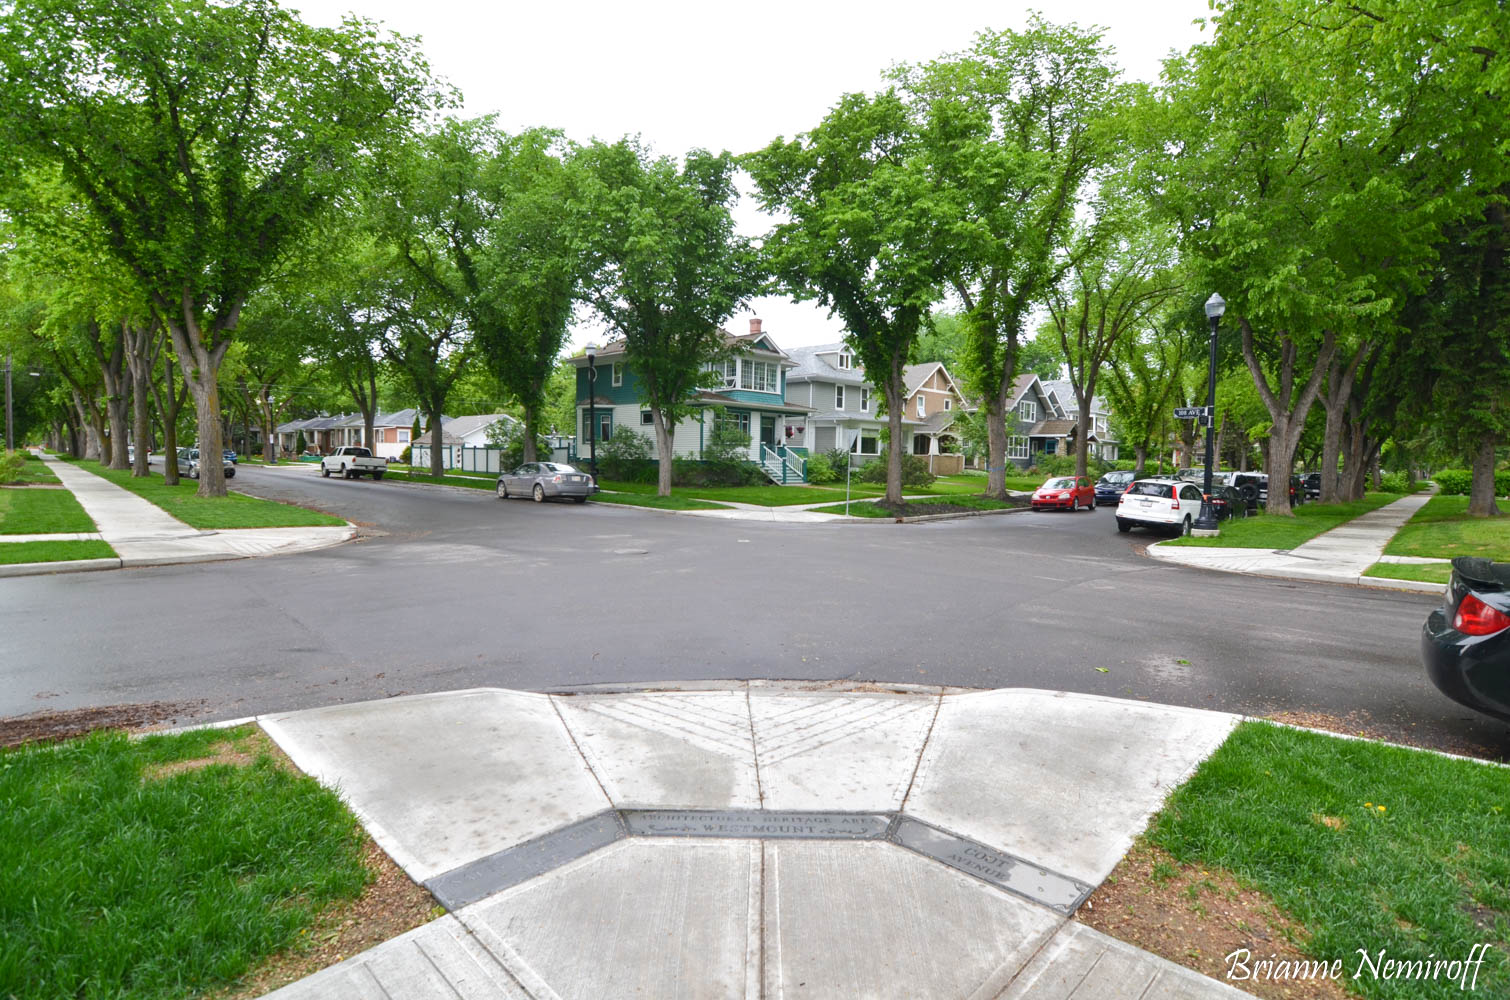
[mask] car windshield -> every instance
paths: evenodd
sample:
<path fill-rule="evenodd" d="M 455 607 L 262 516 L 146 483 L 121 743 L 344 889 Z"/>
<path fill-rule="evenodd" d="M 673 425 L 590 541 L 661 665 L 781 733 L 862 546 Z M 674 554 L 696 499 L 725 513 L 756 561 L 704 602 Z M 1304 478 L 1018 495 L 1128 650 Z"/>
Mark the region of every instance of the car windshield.
<path fill-rule="evenodd" d="M 1171 498 L 1173 494 L 1171 485 L 1166 483 L 1148 482 L 1134 482 L 1129 492 L 1134 495 L 1139 495 L 1166 498 Z"/>
<path fill-rule="evenodd" d="M 1049 481 L 1044 487 L 1046 489 L 1066 489 L 1075 487 L 1075 480 L 1072 478 L 1062 478 Z"/>

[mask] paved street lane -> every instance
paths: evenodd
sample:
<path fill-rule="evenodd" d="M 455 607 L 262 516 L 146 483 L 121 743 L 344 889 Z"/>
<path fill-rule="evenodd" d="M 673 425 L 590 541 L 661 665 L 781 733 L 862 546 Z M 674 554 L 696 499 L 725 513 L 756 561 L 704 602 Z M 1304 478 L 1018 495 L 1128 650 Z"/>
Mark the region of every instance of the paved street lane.
<path fill-rule="evenodd" d="M 207 718 L 482 685 L 534 689 L 605 682 L 734 678 L 835 679 L 1056 688 L 1240 712 L 1309 711 L 1361 718 L 1402 737 L 1446 747 L 1476 745 L 1510 756 L 1510 731 L 1445 700 L 1426 682 L 1417 657 L 1419 629 L 1434 596 L 1250 578 L 1163 565 L 1138 554 L 1152 536 L 1116 534 L 1110 511 L 1023 514 L 920 525 L 792 525 L 694 518 L 622 507 L 498 501 L 488 492 L 321 478 L 309 471 L 242 468 L 236 487 L 277 499 L 299 499 L 364 525 L 363 540 L 299 557 L 0 581 L 0 630 L 7 647 L 0 673 L 0 715 L 147 699 L 205 699 Z"/>

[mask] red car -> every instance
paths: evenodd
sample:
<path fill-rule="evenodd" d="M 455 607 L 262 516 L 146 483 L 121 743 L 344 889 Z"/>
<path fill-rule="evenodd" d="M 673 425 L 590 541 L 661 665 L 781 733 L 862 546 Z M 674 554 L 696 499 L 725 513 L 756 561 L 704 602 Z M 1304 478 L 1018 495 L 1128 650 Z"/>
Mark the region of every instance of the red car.
<path fill-rule="evenodd" d="M 1033 509 L 1065 509 L 1075 511 L 1082 509 L 1094 509 L 1096 505 L 1094 486 L 1088 477 L 1056 477 L 1048 481 L 1033 494 L 1030 504 Z"/>

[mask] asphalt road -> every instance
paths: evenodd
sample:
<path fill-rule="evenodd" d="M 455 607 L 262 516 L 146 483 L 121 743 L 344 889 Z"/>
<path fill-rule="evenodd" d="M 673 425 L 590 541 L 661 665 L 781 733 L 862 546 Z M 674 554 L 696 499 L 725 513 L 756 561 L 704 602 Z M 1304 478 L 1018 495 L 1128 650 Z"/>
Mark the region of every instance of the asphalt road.
<path fill-rule="evenodd" d="M 707 519 L 607 505 L 498 501 L 488 492 L 320 478 L 311 471 L 241 468 L 237 489 L 318 507 L 364 525 L 363 539 L 309 554 L 235 562 L 0 580 L 0 715 L 149 700 L 197 700 L 201 718 L 221 718 L 411 693 L 484 686 L 542 689 L 599 683 L 768 678 L 1054 688 L 1255 714 L 1289 711 L 1348 717 L 1392 738 L 1510 759 L 1510 727 L 1457 707 L 1430 687 L 1418 660 L 1419 630 L 1435 596 L 1210 573 L 1150 561 L 1140 553 L 1150 535 L 1118 535 L 1109 512 L 1027 513 L 917 525 L 795 525 Z"/>

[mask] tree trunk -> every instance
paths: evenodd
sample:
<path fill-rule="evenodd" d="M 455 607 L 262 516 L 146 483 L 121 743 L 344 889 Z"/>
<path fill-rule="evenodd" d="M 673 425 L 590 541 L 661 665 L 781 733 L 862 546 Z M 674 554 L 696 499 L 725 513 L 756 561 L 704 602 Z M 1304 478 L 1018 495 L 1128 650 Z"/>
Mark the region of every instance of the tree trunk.
<path fill-rule="evenodd" d="M 444 475 L 444 468 L 442 460 L 442 446 L 443 432 L 441 411 L 442 405 L 435 402 L 427 412 L 427 417 L 430 422 L 431 437 L 430 456 L 430 475 L 438 478 Z"/>
<path fill-rule="evenodd" d="M 126 358 L 132 384 L 134 456 L 132 460 L 132 473 L 134 477 L 147 477 L 150 473 L 148 460 L 150 452 L 151 422 L 150 405 L 152 368 L 156 347 L 156 327 L 142 328 L 123 324 L 122 337 L 127 345 Z"/>
<path fill-rule="evenodd" d="M 1364 340 L 1346 365 L 1337 364 L 1342 358 L 1335 358 L 1328 371 L 1325 380 L 1327 390 L 1320 398 L 1325 414 L 1325 425 L 1320 465 L 1321 481 L 1320 502 L 1334 503 L 1348 498 L 1344 483 L 1346 478 L 1342 464 L 1343 454 L 1343 429 L 1348 414 L 1357 372 L 1372 350 L 1372 343 Z"/>
<path fill-rule="evenodd" d="M 905 404 L 903 372 L 904 356 L 892 355 L 883 388 L 887 400 L 889 433 L 887 465 L 887 479 L 884 497 L 885 503 L 898 506 L 902 504 L 902 430 L 903 408 Z M 1002 483 L 1004 489 L 1004 468 Z"/>
<path fill-rule="evenodd" d="M 985 400 L 987 433 L 987 470 L 988 474 L 987 495 L 999 499 L 1006 499 L 1005 481 L 1007 460 L 1006 455 L 1006 439 L 1004 414 L 1006 403 L 1006 394 L 1004 386 Z"/>
<path fill-rule="evenodd" d="M 1147 448 L 1146 444 L 1138 444 L 1134 446 L 1135 458 L 1135 469 L 1133 470 L 1135 478 L 1143 478 L 1145 475 L 1145 466 L 1147 454 Z"/>
<path fill-rule="evenodd" d="M 363 423 L 364 443 L 376 458 L 375 437 L 375 420 L 378 410 L 378 394 L 375 368 L 369 367 L 368 371 L 369 389 L 368 398 L 364 401 L 359 400 L 363 416 Z"/>
<path fill-rule="evenodd" d="M 1076 420 L 1075 447 L 1076 456 L 1075 467 L 1075 475 L 1081 477 L 1088 476 L 1088 462 L 1089 454 L 1088 439 L 1091 416 L 1086 402 L 1077 400 L 1080 407 Z"/>
<path fill-rule="evenodd" d="M 187 383 L 181 390 L 175 387 L 172 358 L 164 356 L 164 396 L 153 381 L 152 389 L 163 424 L 164 438 L 164 485 L 177 485 L 180 481 L 177 469 L 177 420 L 188 393 Z"/>
<path fill-rule="evenodd" d="M 652 408 L 653 430 L 656 442 L 658 475 L 657 486 L 657 496 L 671 497 L 673 465 L 674 458 L 672 448 L 674 427 L 668 424 L 662 411 L 658 408 Z"/>
<path fill-rule="evenodd" d="M 186 287 L 181 298 L 182 321 L 167 319 L 166 324 L 184 378 L 196 406 L 197 446 L 201 456 L 197 497 L 223 497 L 228 494 L 221 457 L 223 452 L 218 376 L 219 368 L 230 345 L 229 339 L 224 339 L 211 348 L 195 312 L 195 302 Z M 217 321 L 218 330 L 231 330 L 240 310 L 238 304 L 227 311 L 224 321 Z M 172 316 L 166 302 L 159 302 L 165 315 Z"/>
<path fill-rule="evenodd" d="M 1322 379 L 1330 367 L 1335 350 L 1335 336 L 1332 330 L 1326 330 L 1311 375 L 1298 394 L 1293 390 L 1298 347 L 1287 333 L 1281 333 L 1281 356 L 1278 370 L 1280 385 L 1278 392 L 1271 388 L 1253 347 L 1253 332 L 1246 317 L 1240 317 L 1243 356 L 1272 421 L 1272 426 L 1265 449 L 1265 469 L 1269 482 L 1266 510 L 1270 515 L 1293 516 L 1289 500 L 1289 478 L 1307 414 L 1319 391 Z"/>
<path fill-rule="evenodd" d="M 524 434 L 523 449 L 523 463 L 533 463 L 539 461 L 537 450 L 536 424 L 538 419 L 538 413 L 533 406 L 525 405 L 523 427 Z"/>
<path fill-rule="evenodd" d="M 78 418 L 78 424 L 84 435 L 84 443 L 82 457 L 86 460 L 101 460 L 103 443 L 105 439 L 103 429 L 103 420 L 97 408 L 92 401 L 86 401 L 84 396 L 75 388 L 72 392 L 73 402 Z"/>
<path fill-rule="evenodd" d="M 1495 461 L 1496 437 L 1492 432 L 1482 438 L 1473 460 L 1472 471 L 1472 482 L 1470 490 L 1468 510 L 1468 515 L 1487 517 L 1496 516 L 1502 513 L 1497 506 L 1495 488 Z"/>

